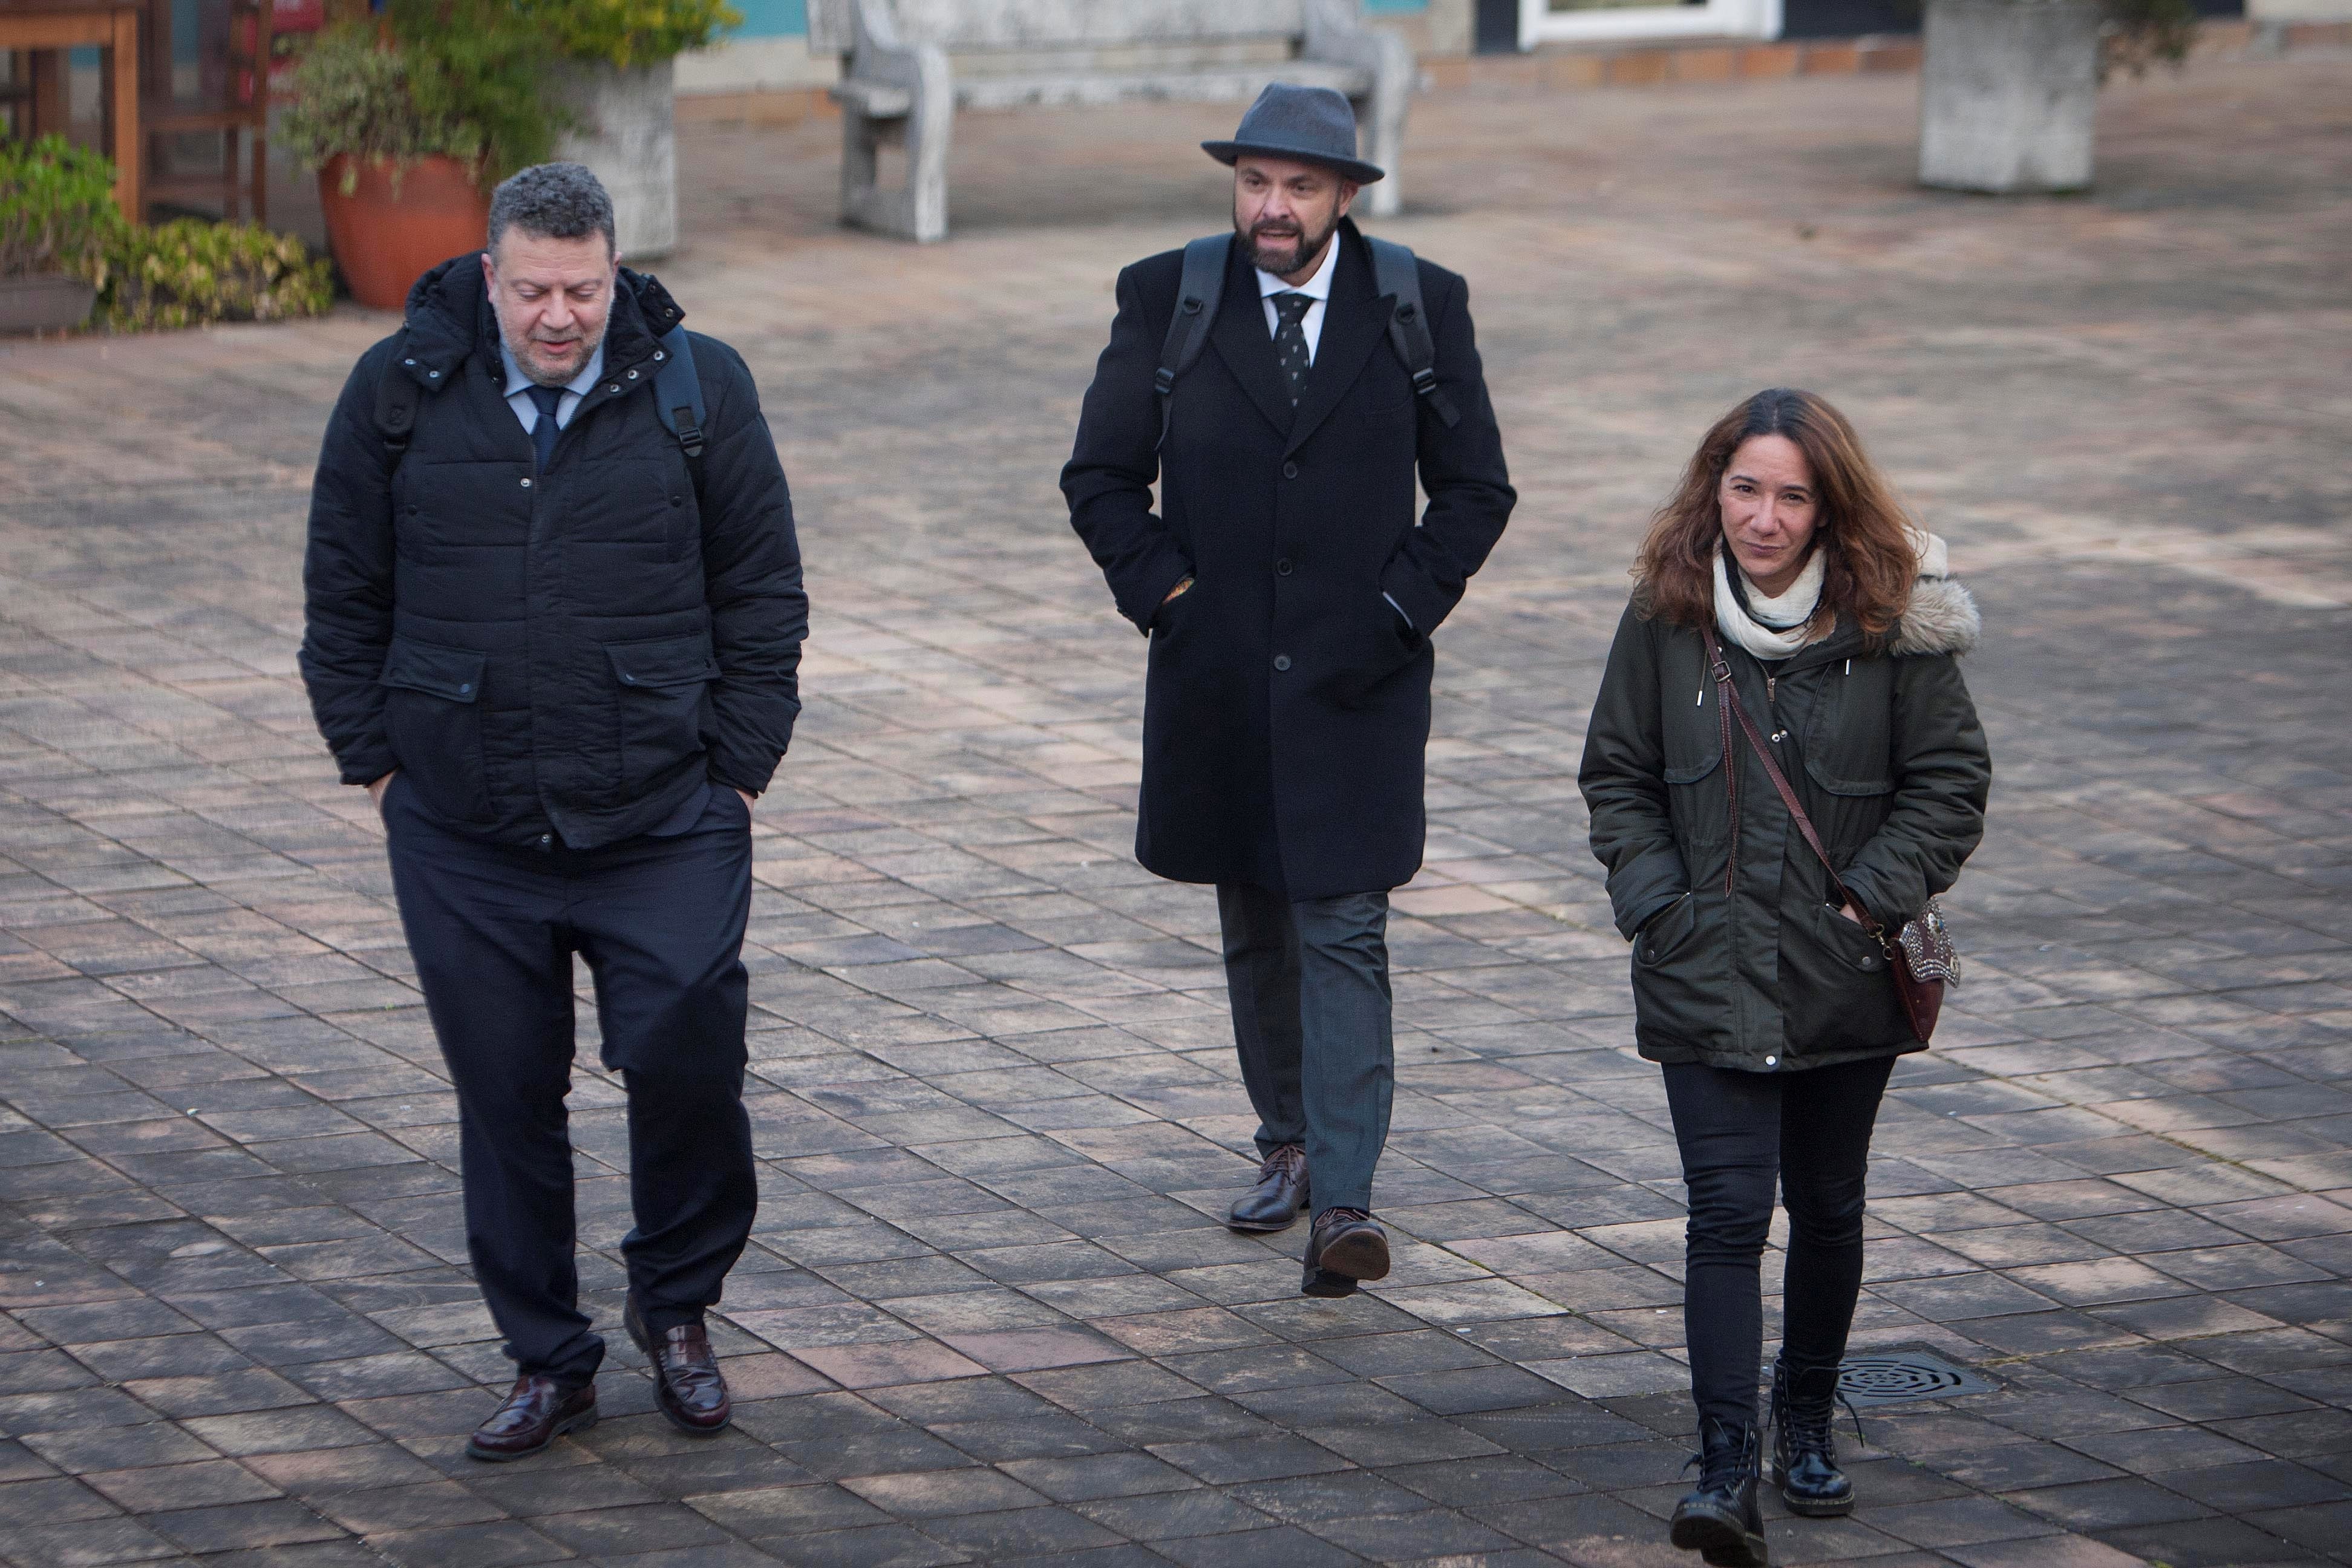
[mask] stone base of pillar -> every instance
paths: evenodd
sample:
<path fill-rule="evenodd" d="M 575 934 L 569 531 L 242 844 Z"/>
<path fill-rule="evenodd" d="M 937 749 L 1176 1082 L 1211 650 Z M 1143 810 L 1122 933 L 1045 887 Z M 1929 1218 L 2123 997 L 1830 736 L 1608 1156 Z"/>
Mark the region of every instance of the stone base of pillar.
<path fill-rule="evenodd" d="M 2094 110 L 2097 87 L 2101 14 L 2096 5 L 2077 0 L 1928 0 L 1921 87 L 1920 181 L 1931 186 L 1999 194 L 2049 193 L 2084 189 L 2092 180 Z"/>
<path fill-rule="evenodd" d="M 560 138 L 556 157 L 586 164 L 605 186 L 614 203 L 619 252 L 631 266 L 669 255 L 678 243 L 674 100 L 674 60 L 629 68 L 573 64 L 563 67 L 557 90 L 563 102 L 579 116 L 583 128 Z"/>

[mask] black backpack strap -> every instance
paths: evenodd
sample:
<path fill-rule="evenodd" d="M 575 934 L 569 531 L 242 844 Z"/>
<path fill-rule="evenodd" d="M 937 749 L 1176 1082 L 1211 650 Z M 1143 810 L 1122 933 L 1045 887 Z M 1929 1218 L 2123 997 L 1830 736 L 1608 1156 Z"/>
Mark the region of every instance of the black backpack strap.
<path fill-rule="evenodd" d="M 662 335 L 657 351 L 655 391 L 657 416 L 679 444 L 698 503 L 703 500 L 706 413 L 699 379 L 686 330 L 681 323 Z"/>
<path fill-rule="evenodd" d="M 391 353 L 386 357 L 377 384 L 374 414 L 374 423 L 387 458 L 387 476 L 398 467 L 408 449 L 419 405 L 421 388 L 403 366 L 414 363 L 407 353 L 407 334 L 404 327 L 394 338 Z"/>
<path fill-rule="evenodd" d="M 1181 279 L 1176 306 L 1164 343 L 1154 385 L 1161 403 L 1162 421 L 1160 444 L 1165 445 L 1174 384 L 1194 363 L 1206 342 L 1219 309 L 1230 254 L 1231 234 L 1194 238 L 1185 246 Z"/>
<path fill-rule="evenodd" d="M 1435 370 L 1435 351 L 1425 316 L 1416 258 L 1409 248 L 1391 241 L 1367 237 L 1373 262 L 1377 292 L 1394 298 L 1396 302 L 1390 324 L 1391 343 L 1407 371 L 1417 395 L 1427 403 L 1449 429 L 1457 426 L 1461 416 L 1450 395 L 1438 384 Z"/>

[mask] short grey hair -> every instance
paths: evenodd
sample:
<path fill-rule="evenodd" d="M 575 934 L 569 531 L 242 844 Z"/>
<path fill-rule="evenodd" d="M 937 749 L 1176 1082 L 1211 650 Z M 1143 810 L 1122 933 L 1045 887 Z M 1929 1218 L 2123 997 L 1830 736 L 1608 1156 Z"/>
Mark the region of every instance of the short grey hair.
<path fill-rule="evenodd" d="M 617 254 L 614 208 L 607 191 L 589 168 L 578 163 L 557 162 L 528 166 L 496 186 L 488 210 L 488 244 L 493 253 L 509 226 L 519 226 L 528 234 L 547 238 L 575 239 L 600 232 L 607 241 L 608 255 Z"/>

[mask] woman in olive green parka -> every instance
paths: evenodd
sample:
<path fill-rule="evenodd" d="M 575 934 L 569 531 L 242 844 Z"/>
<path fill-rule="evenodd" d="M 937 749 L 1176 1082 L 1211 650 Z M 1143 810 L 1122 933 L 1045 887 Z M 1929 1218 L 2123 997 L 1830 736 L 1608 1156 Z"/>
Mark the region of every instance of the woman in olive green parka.
<path fill-rule="evenodd" d="M 1841 415 L 1814 395 L 1776 388 L 1743 402 L 1711 429 L 1646 539 L 1590 724 L 1580 779 L 1618 926 L 1632 940 L 1637 1048 L 1663 1067 L 1690 1201 L 1685 1314 L 1702 1443 L 1700 1484 L 1675 1511 L 1672 1539 L 1718 1564 L 1765 1561 L 1756 1499 L 1756 1370 L 1761 1354 L 1760 1259 L 1778 1183 L 1791 1217 L 1781 1353 L 1774 1371 L 1772 1472 L 1793 1512 L 1849 1513 L 1853 1491 L 1835 1462 L 1828 1419 L 1861 1278 L 1862 1217 L 1870 1133 L 1894 1057 L 1922 1048 L 1896 996 L 1885 952 L 1842 900 L 1735 722 L 1727 749 L 1701 626 L 1713 629 L 1738 695 L 1836 863 L 1846 890 L 1891 931 L 1951 884 L 1980 837 L 1990 773 L 1987 746 L 1957 660 L 1979 633 L 1974 602 L 1948 574 L 1943 543 L 1912 526 Z"/>

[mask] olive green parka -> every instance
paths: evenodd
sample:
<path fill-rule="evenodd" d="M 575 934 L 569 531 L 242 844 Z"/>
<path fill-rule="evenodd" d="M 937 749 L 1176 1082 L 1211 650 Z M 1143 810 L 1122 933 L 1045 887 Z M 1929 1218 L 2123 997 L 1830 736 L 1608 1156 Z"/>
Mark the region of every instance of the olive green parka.
<path fill-rule="evenodd" d="M 1730 736 L 1739 787 L 1736 883 L 1725 890 L 1731 836 L 1721 719 L 1699 631 L 1648 618 L 1629 605 L 1617 632 L 1587 736 L 1579 779 L 1619 929 L 1632 940 L 1637 1048 L 1648 1059 L 1756 1071 L 1796 1070 L 1924 1048 L 1906 1020 L 1877 941 L 1838 912 L 1835 890 L 1735 722 Z M 1957 660 L 1979 637 L 1979 618 L 1966 588 L 1944 576 L 1921 576 L 1902 623 L 1875 654 L 1850 624 L 1782 662 L 1775 675 L 1731 640 L 1718 637 L 1744 707 L 1764 733 L 1854 898 L 1891 931 L 1952 884 L 1981 837 L 1991 768 L 1986 742 Z"/>

